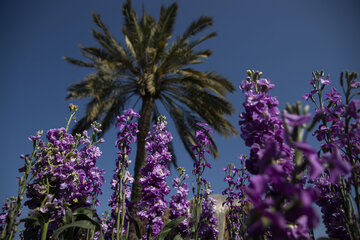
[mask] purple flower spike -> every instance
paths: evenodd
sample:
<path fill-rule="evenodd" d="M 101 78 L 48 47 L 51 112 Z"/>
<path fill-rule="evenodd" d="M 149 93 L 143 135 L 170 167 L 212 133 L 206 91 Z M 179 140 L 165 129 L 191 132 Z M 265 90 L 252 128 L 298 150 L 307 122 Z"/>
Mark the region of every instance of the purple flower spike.
<path fill-rule="evenodd" d="M 128 169 L 131 162 L 128 158 L 132 150 L 131 143 L 135 143 L 137 139 L 136 135 L 138 132 L 138 125 L 135 119 L 140 117 L 140 115 L 130 108 L 129 110 L 124 110 L 123 115 L 117 117 L 117 121 L 116 126 L 119 130 L 117 134 L 117 138 L 115 145 L 118 149 L 118 157 L 116 161 L 116 167 L 114 171 L 115 172 L 111 181 L 111 188 L 114 192 L 109 200 L 109 205 L 111 209 L 111 214 L 109 219 L 104 223 L 106 226 L 105 236 L 107 239 L 112 237 L 113 232 L 116 236 L 116 231 L 118 215 L 122 213 L 123 211 L 127 212 L 126 209 L 131 207 L 130 199 L 131 189 L 131 185 L 134 180 Z M 124 229 L 122 233 L 125 233 L 126 229 L 126 222 L 129 221 L 129 217 L 126 212 L 125 217 Z M 119 195 L 125 194 L 125 206 L 122 206 L 122 195 L 119 202 Z M 120 189 L 120 185 L 122 185 L 122 189 Z"/>
<path fill-rule="evenodd" d="M 164 116 L 160 116 L 156 125 L 154 125 L 146 140 L 145 148 L 148 153 L 145 166 L 140 171 L 143 176 L 140 180 L 140 183 L 142 187 L 142 197 L 138 204 L 138 215 L 144 220 L 146 220 L 144 239 L 147 239 L 149 229 L 152 229 L 150 237 L 152 238 L 156 236 L 164 226 L 164 224 L 161 218 L 168 207 L 168 204 L 164 197 L 169 194 L 170 190 L 166 183 L 166 179 L 170 174 L 168 168 L 168 164 L 171 160 L 171 154 L 168 150 L 168 145 L 172 138 L 171 134 L 167 131 L 165 118 Z"/>
<path fill-rule="evenodd" d="M 184 183 L 183 180 L 187 179 L 189 175 L 184 175 L 186 171 L 182 168 L 178 168 L 178 169 L 180 173 L 180 178 L 174 178 L 172 186 L 177 190 L 177 191 L 176 195 L 171 196 L 171 198 L 169 206 L 170 210 L 170 214 L 169 219 L 175 219 L 184 216 L 185 220 L 178 225 L 176 229 L 176 232 L 182 234 L 180 235 L 184 238 L 190 234 L 189 225 L 189 213 L 188 211 L 190 206 L 190 202 L 187 199 L 187 198 L 189 191 L 188 184 Z"/>

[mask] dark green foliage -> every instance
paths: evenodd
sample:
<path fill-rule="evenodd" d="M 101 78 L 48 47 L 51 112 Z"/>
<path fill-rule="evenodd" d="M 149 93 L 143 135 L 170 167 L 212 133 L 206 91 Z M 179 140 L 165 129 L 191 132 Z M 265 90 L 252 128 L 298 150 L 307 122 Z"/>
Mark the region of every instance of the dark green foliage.
<path fill-rule="evenodd" d="M 100 231 L 99 239 L 103 239 L 103 234 L 101 228 L 101 224 L 100 220 L 98 216 L 93 209 L 87 208 L 79 208 L 73 212 L 70 210 L 65 214 L 64 219 L 64 224 L 53 233 L 52 239 L 74 239 L 78 236 L 79 232 L 85 230 L 83 229 L 90 230 L 86 233 L 93 236 L 96 231 Z"/>

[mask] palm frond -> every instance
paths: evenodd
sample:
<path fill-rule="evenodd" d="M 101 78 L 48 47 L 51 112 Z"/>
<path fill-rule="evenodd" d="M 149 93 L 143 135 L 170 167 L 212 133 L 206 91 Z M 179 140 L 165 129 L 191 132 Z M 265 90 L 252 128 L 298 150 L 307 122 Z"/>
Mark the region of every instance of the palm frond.
<path fill-rule="evenodd" d="M 180 105 L 175 103 L 169 96 L 163 95 L 160 99 L 162 103 L 170 114 L 175 124 L 177 131 L 178 132 L 186 150 L 195 162 L 196 159 L 192 148 L 196 143 L 196 133 L 197 127 L 196 123 L 203 122 L 202 119 L 193 114 L 192 112 Z M 213 157 L 216 158 L 218 155 L 218 150 L 213 138 L 209 134 L 209 140 L 213 143 L 209 150 Z"/>
<path fill-rule="evenodd" d="M 172 35 L 175 22 L 176 19 L 178 6 L 177 3 L 172 3 L 169 7 L 165 8 L 164 6 L 161 7 L 160 16 L 158 23 L 159 26 L 158 31 L 159 37 L 164 36 L 160 38 L 164 38 L 161 40 L 165 40 L 168 41 Z"/>
<path fill-rule="evenodd" d="M 217 36 L 217 33 L 215 32 L 211 32 L 211 33 L 207 35 L 196 40 L 191 41 L 189 45 L 191 49 L 195 48 L 196 46 L 205 41 L 212 38 Z"/>
<path fill-rule="evenodd" d="M 176 89 L 170 88 L 169 87 L 169 91 L 165 91 L 163 95 L 166 95 L 170 98 L 175 99 L 179 102 L 186 105 L 190 110 L 198 114 L 201 118 L 222 135 L 227 137 L 236 134 L 237 132 L 230 122 L 223 115 L 231 115 L 233 111 L 232 105 L 227 101 L 224 98 L 213 95 L 205 91 L 201 91 L 187 87 L 178 86 Z"/>
<path fill-rule="evenodd" d="M 98 90 L 104 86 L 106 86 L 104 83 L 106 80 L 108 76 L 103 72 L 102 71 L 98 71 L 98 72 L 91 74 L 90 74 L 86 76 L 85 80 L 82 81 L 78 83 L 70 85 L 67 89 L 69 93 L 66 99 L 78 99 L 88 97 L 94 97 L 99 93 Z M 108 82 L 107 84 L 108 84 L 112 82 Z"/>
<path fill-rule="evenodd" d="M 129 0 L 123 5 L 123 9 L 122 9 L 124 17 L 125 25 L 126 26 L 122 28 L 122 31 L 125 37 L 125 41 L 126 41 L 126 37 L 128 42 L 127 45 L 131 46 L 135 54 L 132 54 L 136 56 L 136 60 L 141 67 L 145 67 L 144 50 L 142 44 L 144 37 L 142 30 L 139 24 L 136 12 L 132 9 L 130 0 Z"/>
<path fill-rule="evenodd" d="M 200 18 L 192 22 L 183 35 L 183 39 L 186 39 L 199 33 L 209 27 L 213 25 L 213 21 L 211 17 L 207 16 L 201 16 Z"/>
<path fill-rule="evenodd" d="M 116 120 L 116 116 L 121 115 L 124 109 L 124 105 L 125 105 L 127 99 L 126 98 L 124 95 L 114 98 L 112 98 L 110 102 L 109 100 L 109 105 L 108 110 L 105 114 L 105 116 L 102 121 L 101 123 L 102 125 L 102 133 L 99 135 L 101 136 L 114 124 Z"/>
<path fill-rule="evenodd" d="M 180 84 L 186 86 L 191 86 L 195 87 L 198 85 L 199 89 L 206 88 L 221 96 L 226 96 L 226 94 L 235 90 L 233 84 L 224 77 L 214 72 L 206 72 L 198 71 L 192 68 L 185 68 L 178 71 L 181 76 L 176 78 L 172 78 L 163 80 L 162 84 L 167 85 Z"/>
<path fill-rule="evenodd" d="M 89 63 L 79 60 L 69 57 L 64 56 L 63 59 L 72 64 L 85 67 L 89 67 L 93 68 L 94 66 L 94 64 L 93 63 Z"/>

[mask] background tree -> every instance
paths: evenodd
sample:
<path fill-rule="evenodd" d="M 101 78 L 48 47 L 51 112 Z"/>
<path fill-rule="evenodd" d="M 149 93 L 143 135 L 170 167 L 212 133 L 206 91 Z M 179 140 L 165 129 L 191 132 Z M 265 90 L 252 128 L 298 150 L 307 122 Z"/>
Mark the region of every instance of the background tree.
<path fill-rule="evenodd" d="M 214 72 L 205 72 L 194 69 L 193 65 L 200 64 L 213 53 L 208 49 L 204 50 L 194 50 L 201 43 L 216 36 L 215 31 L 198 38 L 194 37 L 212 25 L 212 18 L 204 15 L 192 22 L 183 34 L 175 39 L 172 37 L 178 6 L 175 2 L 168 7 L 161 6 L 159 20 L 147 14 L 143 7 L 142 18 L 138 19 L 136 12 L 131 8 L 131 0 L 123 4 L 124 25 L 122 31 L 124 38 L 124 43 L 119 42 L 115 39 L 101 20 L 99 14 L 93 13 L 93 20 L 101 30 L 93 29 L 92 34 L 101 47 L 85 47 L 81 45 L 81 54 L 89 60 L 85 61 L 65 57 L 66 61 L 76 65 L 92 68 L 96 71 L 86 76 L 84 80 L 70 86 L 68 99 L 77 99 L 90 97 L 85 116 L 79 121 L 72 132 L 79 132 L 90 127 L 91 123 L 95 120 L 102 122 L 104 132 L 114 123 L 115 117 L 121 113 L 125 106 L 131 101 L 141 102 L 138 139 L 134 175 L 135 180 L 132 191 L 132 201 L 138 202 L 140 198 L 139 171 L 143 166 L 145 162 L 146 153 L 144 148 L 146 136 L 150 128 L 152 119 L 156 119 L 159 114 L 158 103 L 162 104 L 164 108 L 170 114 L 181 139 L 190 155 L 194 158 L 191 147 L 195 142 L 195 136 L 196 122 L 205 122 L 222 135 L 227 136 L 236 134 L 236 130 L 224 116 L 232 114 L 233 110 L 232 104 L 225 99 L 226 94 L 234 90 L 232 83 L 225 78 Z M 214 143 L 210 153 L 215 157 L 219 154 Z"/>

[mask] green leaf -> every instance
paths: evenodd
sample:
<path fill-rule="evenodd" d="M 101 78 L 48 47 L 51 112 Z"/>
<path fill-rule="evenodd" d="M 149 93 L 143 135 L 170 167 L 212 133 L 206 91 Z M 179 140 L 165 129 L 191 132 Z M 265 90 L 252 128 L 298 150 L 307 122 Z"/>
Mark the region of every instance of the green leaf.
<path fill-rule="evenodd" d="M 165 238 L 172 229 L 176 227 L 182 222 L 186 219 L 185 218 L 184 216 L 175 219 L 167 223 L 157 236 L 153 239 L 156 240 L 161 240 L 165 239 Z"/>
<path fill-rule="evenodd" d="M 39 212 L 33 212 L 29 213 L 28 217 L 25 218 L 20 220 L 20 222 L 24 222 L 35 225 L 39 226 L 43 226 L 45 223 L 49 221 L 49 217 L 48 214 L 44 214 Z"/>
<path fill-rule="evenodd" d="M 77 209 L 73 212 L 73 216 L 79 217 L 78 216 L 84 215 L 91 219 L 93 218 L 95 213 L 93 209 L 89 208 L 79 208 Z"/>
<path fill-rule="evenodd" d="M 73 213 L 70 208 L 68 211 L 66 211 L 64 218 L 64 222 L 65 224 L 72 223 L 74 220 L 73 215 Z"/>
<path fill-rule="evenodd" d="M 199 223 L 200 219 L 201 212 L 202 208 L 201 210 L 201 205 L 197 205 L 196 208 L 196 222 Z"/>
<path fill-rule="evenodd" d="M 61 234 L 66 230 L 70 228 L 74 228 L 77 227 L 87 229 L 95 229 L 95 227 L 93 223 L 87 220 L 79 220 L 81 221 L 74 222 L 70 224 L 65 225 L 57 229 L 54 233 L 52 237 L 53 239 L 57 239 L 59 236 Z"/>
<path fill-rule="evenodd" d="M 185 240 L 180 236 L 182 235 L 178 234 L 174 237 L 174 240 Z"/>
<path fill-rule="evenodd" d="M 35 226 L 39 226 L 41 225 L 38 219 L 32 216 L 28 216 L 28 217 L 21 219 L 20 222 L 28 223 Z"/>

